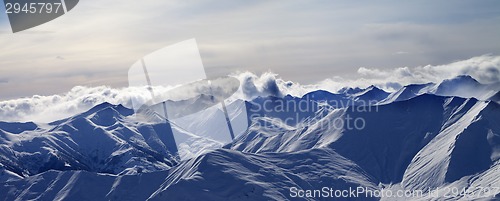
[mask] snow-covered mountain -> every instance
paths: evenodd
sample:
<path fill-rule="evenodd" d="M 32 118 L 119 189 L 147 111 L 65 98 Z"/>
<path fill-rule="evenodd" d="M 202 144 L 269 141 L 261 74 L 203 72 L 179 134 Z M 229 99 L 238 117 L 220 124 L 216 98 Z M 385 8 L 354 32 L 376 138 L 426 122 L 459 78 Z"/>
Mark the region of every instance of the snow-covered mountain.
<path fill-rule="evenodd" d="M 355 188 L 360 185 L 373 189 L 378 188 L 373 179 L 354 163 L 329 149 L 320 149 L 308 150 L 292 153 L 251 154 L 232 150 L 221 149 L 181 163 L 168 171 L 151 172 L 134 175 L 120 175 L 100 174 L 83 171 L 49 171 L 20 180 L 11 180 L 0 187 L 0 191 L 6 200 L 152 200 L 279 200 L 290 199 L 289 190 L 285 186 L 294 186 L 302 188 L 320 188 L 325 185 L 347 188 Z M 374 198 L 367 198 L 367 200 L 377 200 Z"/>
<path fill-rule="evenodd" d="M 444 96 L 453 96 L 466 98 L 470 98 L 472 97 L 481 100 L 487 100 L 497 92 L 500 90 L 500 83 L 484 84 L 480 83 L 469 75 L 461 75 L 454 78 L 444 80 L 440 83 L 413 84 L 409 85 L 403 87 L 397 91 L 392 93 L 385 99 L 380 102 L 380 104 L 384 104 L 396 101 L 407 100 L 416 96 L 424 94 L 434 94 Z"/>
<path fill-rule="evenodd" d="M 350 108 L 334 109 L 326 116 L 310 123 L 294 127 L 286 126 L 279 120 L 270 121 L 266 116 L 259 121 L 267 121 L 267 124 L 257 123 L 251 127 L 248 134 L 242 136 L 229 145 L 228 148 L 253 153 L 260 153 L 291 152 L 328 147 L 345 157 L 353 161 L 374 177 L 377 183 L 398 183 L 414 179 L 419 181 L 404 183 L 409 187 L 435 187 L 487 170 L 499 161 L 499 150 L 500 128 L 496 123 L 500 117 L 500 106 L 496 103 L 453 97 L 444 97 L 432 95 L 422 95 L 412 99 L 379 106 L 371 106 L 362 110 L 357 110 Z M 336 125 L 330 124 L 339 118 L 345 120 L 340 122 L 347 122 L 347 117 L 364 119 L 365 128 L 361 129 L 349 128 L 347 124 Z M 273 124 L 272 130 L 260 126 Z"/>
<path fill-rule="evenodd" d="M 169 135 L 166 131 L 169 125 L 165 123 L 155 123 L 141 122 L 139 118 L 132 118 L 133 111 L 120 105 L 114 105 L 103 103 L 82 114 L 44 125 L 37 125 L 33 123 L 0 123 L 0 163 L 2 167 L 23 177 L 29 176 L 51 170 L 79 170 L 115 174 L 125 174 L 129 172 L 153 171 L 164 170 L 176 164 L 176 159 L 171 155 L 173 146 Z"/>
<path fill-rule="evenodd" d="M 383 90 L 372 85 L 372 86 L 369 87 L 363 90 L 362 91 L 352 95 L 351 97 L 352 97 L 357 101 L 361 101 L 361 100 L 366 102 L 375 101 L 380 101 L 388 97 L 389 93 L 388 93 Z"/>
<path fill-rule="evenodd" d="M 336 189 L 363 188 L 374 190 L 424 190 L 440 188 L 437 195 L 445 196 L 447 188 L 465 189 L 476 197 L 488 200 L 500 198 L 500 146 L 500 105 L 494 101 L 451 95 L 464 92 L 453 88 L 477 85 L 465 76 L 438 84 L 410 85 L 390 94 L 374 86 L 363 89 L 345 89 L 336 94 L 325 91 L 315 91 L 300 97 L 260 97 L 242 104 L 228 104 L 228 108 L 244 105 L 246 113 L 242 113 L 240 108 L 232 110 L 231 119 L 246 119 L 249 127 L 231 142 L 224 145 L 198 139 L 199 148 L 214 151 L 203 152 L 188 160 L 179 160 L 177 149 L 172 132 L 179 128 L 153 116 L 144 116 L 120 105 L 101 104 L 84 113 L 48 124 L 0 122 L 0 190 L 1 200 L 287 200 L 294 199 L 289 188 L 309 190 L 331 187 Z M 212 124 L 221 112 L 209 109 L 200 114 L 191 114 L 183 118 L 191 130 L 181 130 L 188 135 L 190 131 L 219 132 Z M 391 198 L 367 197 L 363 194 L 351 200 L 390 200 Z M 469 200 L 466 194 L 456 194 L 449 200 Z M 431 197 L 407 197 L 406 199 L 429 200 Z M 316 197 L 305 200 L 328 200 Z M 483 92 L 493 90 L 489 84 Z M 486 195 L 480 189 L 492 190 Z"/>

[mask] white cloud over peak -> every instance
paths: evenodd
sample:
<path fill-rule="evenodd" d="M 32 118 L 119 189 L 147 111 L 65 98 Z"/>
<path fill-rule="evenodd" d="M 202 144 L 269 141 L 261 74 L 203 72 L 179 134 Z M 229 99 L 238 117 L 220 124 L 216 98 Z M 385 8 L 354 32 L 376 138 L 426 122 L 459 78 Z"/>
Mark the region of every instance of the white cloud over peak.
<path fill-rule="evenodd" d="M 149 93 L 146 89 L 130 88 L 114 89 L 106 86 L 94 87 L 90 87 L 76 86 L 67 93 L 59 95 L 42 96 L 36 95 L 31 97 L 9 100 L 0 102 L 0 121 L 18 121 L 22 122 L 26 121 L 45 122 L 49 122 L 71 116 L 87 110 L 94 106 L 104 102 L 108 102 L 112 104 L 120 104 L 129 105 L 132 98 L 140 99 Z"/>
<path fill-rule="evenodd" d="M 388 70 L 383 69 L 360 67 L 357 72 L 358 77 L 352 79 L 340 77 L 333 77 L 319 81 L 315 84 L 305 85 L 295 82 L 284 80 L 274 73 L 269 72 L 259 75 L 249 72 L 236 73 L 231 75 L 240 81 L 241 89 L 231 98 L 237 98 L 249 100 L 258 96 L 281 96 L 289 94 L 295 96 L 301 96 L 308 92 L 321 89 L 334 92 L 344 87 L 367 87 L 371 85 L 375 85 L 388 91 L 393 91 L 402 86 L 415 83 L 426 83 L 431 82 L 438 83 L 445 79 L 449 79 L 464 74 L 470 75 L 482 83 L 491 83 L 500 82 L 500 56 L 484 55 L 443 65 L 431 65 L 412 67 L 401 67 Z M 144 87 L 136 87 L 114 88 L 105 86 L 93 87 L 76 86 L 66 93 L 57 95 L 42 96 L 36 95 L 31 97 L 0 101 L 0 121 L 22 121 L 49 122 L 71 116 L 85 111 L 100 103 L 107 102 L 114 104 L 121 104 L 127 107 L 131 107 L 131 99 L 141 102 L 146 102 L 150 96 L 150 92 Z M 173 99 L 177 97 L 187 96 L 194 94 L 190 92 L 179 94 L 168 94 L 169 86 L 155 88 L 157 94 L 166 94 Z M 196 88 L 194 93 L 203 88 Z"/>
<path fill-rule="evenodd" d="M 449 79 L 461 75 L 469 75 L 481 82 L 486 84 L 500 82 L 500 56 L 486 55 L 482 55 L 465 60 L 453 62 L 453 63 L 441 65 L 431 65 L 412 67 L 402 67 L 385 70 L 387 69 L 367 68 L 363 67 L 359 68 L 357 72 L 361 78 L 357 80 L 358 84 L 367 83 L 383 86 L 389 83 L 397 83 L 402 85 L 406 85 L 414 83 L 423 83 L 432 82 L 437 83 L 445 79 Z"/>

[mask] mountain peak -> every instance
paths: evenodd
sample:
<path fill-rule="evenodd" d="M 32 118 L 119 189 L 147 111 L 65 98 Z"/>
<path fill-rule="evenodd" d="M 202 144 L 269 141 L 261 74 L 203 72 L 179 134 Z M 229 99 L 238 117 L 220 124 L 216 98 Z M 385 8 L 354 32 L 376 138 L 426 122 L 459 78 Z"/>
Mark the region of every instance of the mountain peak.
<path fill-rule="evenodd" d="M 431 82 L 423 84 L 410 84 L 403 87 L 404 88 L 422 88 L 433 85 L 435 84 Z"/>
<path fill-rule="evenodd" d="M 381 89 L 374 85 L 372 85 L 368 87 L 363 91 L 381 91 L 385 92 L 385 91 Z"/>
<path fill-rule="evenodd" d="M 477 81 L 477 80 L 472 77 L 472 76 L 464 74 L 465 75 L 459 75 L 452 79 L 467 79 Z"/>
<path fill-rule="evenodd" d="M 351 87 L 345 87 L 341 89 L 337 92 L 343 94 L 355 94 L 363 91 L 365 89 L 362 89 L 358 87 L 353 88 Z"/>
<path fill-rule="evenodd" d="M 372 101 L 380 101 L 384 99 L 388 96 L 389 96 L 389 93 L 373 85 L 371 85 L 362 91 L 353 95 L 358 98 L 357 99 L 357 100 Z"/>
<path fill-rule="evenodd" d="M 308 93 L 302 96 L 302 98 L 306 98 L 308 97 L 312 99 L 322 99 L 338 95 L 325 90 L 317 90 Z"/>
<path fill-rule="evenodd" d="M 485 98 L 481 96 L 487 93 L 486 86 L 480 83 L 469 75 L 460 75 L 454 78 L 443 80 L 437 87 L 434 93 L 438 95 L 451 96 L 458 96 L 467 98 L 472 97 Z"/>
<path fill-rule="evenodd" d="M 469 75 L 459 75 L 453 78 L 449 79 L 447 79 L 443 80 L 442 84 L 445 83 L 462 84 L 481 84 L 478 81 L 471 76 Z"/>
<path fill-rule="evenodd" d="M 59 120 L 49 123 L 49 125 L 58 125 L 69 120 L 80 117 L 84 117 L 93 116 L 98 113 L 102 113 L 100 114 L 106 113 L 101 111 L 111 110 L 113 110 L 111 112 L 115 111 L 114 112 L 116 116 L 120 115 L 125 116 L 129 116 L 133 114 L 134 112 L 133 110 L 126 107 L 121 104 L 115 105 L 112 104 L 107 102 L 103 102 L 103 103 L 97 105 L 88 110 L 87 111 L 77 115 L 67 118 Z"/>
<path fill-rule="evenodd" d="M 126 107 L 121 104 L 115 105 L 107 102 L 103 102 L 103 103 L 97 105 L 90 109 L 86 112 L 82 113 L 82 115 L 89 115 L 95 113 L 97 113 L 103 110 L 107 110 L 111 109 L 115 111 L 124 116 L 128 116 L 132 114 L 133 114 L 133 110 Z"/>

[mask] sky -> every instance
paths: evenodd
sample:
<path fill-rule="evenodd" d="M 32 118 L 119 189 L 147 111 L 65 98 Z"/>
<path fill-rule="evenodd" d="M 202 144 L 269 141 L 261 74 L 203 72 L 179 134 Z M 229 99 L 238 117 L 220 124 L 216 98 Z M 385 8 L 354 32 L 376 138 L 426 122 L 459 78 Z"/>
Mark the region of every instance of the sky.
<path fill-rule="evenodd" d="M 500 55 L 500 2 L 492 0 L 464 1 L 449 0 L 445 1 L 281 1 L 143 1 L 121 0 L 82 0 L 72 11 L 50 22 L 22 32 L 12 33 L 4 9 L 0 13 L 0 100 L 65 93 L 77 86 L 94 87 L 104 85 L 117 88 L 127 86 L 127 71 L 134 62 L 153 51 L 192 38 L 196 38 L 206 72 L 210 77 L 248 71 L 258 74 L 269 72 L 277 73 L 281 78 L 304 84 L 313 84 L 329 78 L 341 77 L 355 79 L 360 76 L 385 76 L 381 72 L 389 72 L 393 69 L 424 69 L 427 65 L 436 66 L 485 57 L 484 55 Z"/>

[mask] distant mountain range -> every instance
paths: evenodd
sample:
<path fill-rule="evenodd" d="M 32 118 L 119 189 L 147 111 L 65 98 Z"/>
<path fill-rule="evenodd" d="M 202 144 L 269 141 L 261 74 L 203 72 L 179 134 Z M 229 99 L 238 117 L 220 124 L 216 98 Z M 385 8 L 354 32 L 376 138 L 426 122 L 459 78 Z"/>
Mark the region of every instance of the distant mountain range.
<path fill-rule="evenodd" d="M 336 94 L 325 91 L 313 91 L 301 97 L 259 97 L 243 104 L 247 113 L 236 112 L 230 115 L 233 120 L 245 115 L 249 127 L 228 144 L 217 143 L 217 139 L 196 139 L 191 145 L 211 151 L 199 152 L 191 159 L 181 161 L 176 145 L 173 141 L 172 131 L 179 128 L 153 116 L 144 117 L 123 106 L 103 103 L 81 114 L 47 124 L 8 122 L 0 122 L 0 190 L 1 200 L 266 200 L 291 200 L 290 187 L 307 190 L 325 187 L 344 189 L 362 187 L 374 190 L 424 190 L 440 188 L 439 195 L 444 196 L 446 188 L 464 189 L 479 197 L 482 187 L 492 190 L 485 199 L 500 199 L 500 185 L 500 109 L 498 84 L 481 84 L 469 76 L 460 76 L 437 84 L 432 83 L 408 85 L 393 93 L 386 92 L 374 86 L 364 89 L 345 88 Z M 191 132 L 219 132 L 211 125 L 220 111 L 207 109 L 185 118 L 193 125 Z M 450 200 L 469 200 L 466 194 L 453 195 Z M 379 200 L 379 198 L 362 196 L 352 200 Z M 233 102 L 228 108 L 242 104 Z"/>

